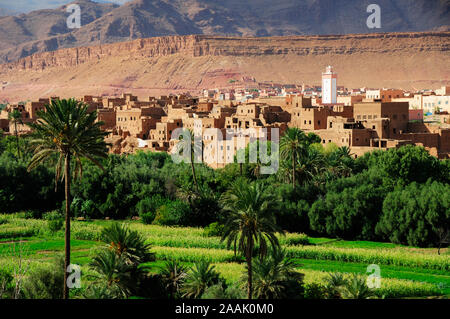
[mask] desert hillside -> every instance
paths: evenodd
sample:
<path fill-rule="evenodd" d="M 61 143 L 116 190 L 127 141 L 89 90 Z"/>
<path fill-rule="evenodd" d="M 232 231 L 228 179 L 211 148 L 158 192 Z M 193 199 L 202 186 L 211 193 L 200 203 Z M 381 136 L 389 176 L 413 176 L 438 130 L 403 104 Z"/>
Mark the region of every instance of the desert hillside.
<path fill-rule="evenodd" d="M 256 37 L 229 37 L 198 35 L 157 37 L 112 44 L 59 50 L 35 54 L 15 62 L 0 65 L 0 100 L 18 101 L 53 95 L 66 96 L 78 96 L 84 94 L 119 94 L 125 91 L 131 91 L 140 96 L 180 91 L 196 92 L 203 88 L 226 87 L 232 85 L 229 80 L 239 80 L 245 77 L 254 77 L 257 82 L 269 81 L 285 83 L 295 83 L 320 84 L 321 73 L 328 64 L 332 64 L 338 75 L 338 85 L 349 87 L 390 87 L 410 89 L 433 88 L 449 83 L 450 66 L 450 31 L 437 32 L 365 34 L 317 36 Z"/>
<path fill-rule="evenodd" d="M 367 0 L 245 0 L 152 0 L 132 0 L 120 6 L 109 3 L 100 3 L 89 0 L 74 0 L 81 7 L 81 29 L 69 29 L 66 24 L 66 20 L 69 15 L 66 11 L 67 5 L 58 8 L 38 10 L 16 16 L 0 17 L 0 63 L 16 61 L 32 54 L 60 49 L 113 43 L 160 36 L 197 34 L 231 36 L 276 36 L 373 33 L 382 32 L 418 32 L 440 30 L 448 25 L 450 20 L 450 0 L 379 0 L 375 2 L 381 9 L 381 29 L 368 29 L 366 22 L 369 15 L 367 8 L 373 1 Z"/>

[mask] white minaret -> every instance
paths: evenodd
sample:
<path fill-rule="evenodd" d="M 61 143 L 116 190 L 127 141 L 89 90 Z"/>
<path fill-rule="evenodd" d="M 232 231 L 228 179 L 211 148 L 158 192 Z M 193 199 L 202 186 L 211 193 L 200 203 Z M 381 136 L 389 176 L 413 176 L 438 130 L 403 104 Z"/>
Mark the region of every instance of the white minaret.
<path fill-rule="evenodd" d="M 336 104 L 337 102 L 337 74 L 333 72 L 332 67 L 333 66 L 327 66 L 326 68 L 326 72 L 322 73 L 322 104 Z"/>

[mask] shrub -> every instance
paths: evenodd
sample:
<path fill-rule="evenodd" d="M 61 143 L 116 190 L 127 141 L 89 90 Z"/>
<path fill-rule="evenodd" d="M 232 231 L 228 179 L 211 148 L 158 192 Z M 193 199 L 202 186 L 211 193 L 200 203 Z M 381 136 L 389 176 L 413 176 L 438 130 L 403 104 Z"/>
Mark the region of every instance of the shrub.
<path fill-rule="evenodd" d="M 13 298 L 14 290 L 14 283 L 13 285 L 14 278 L 11 272 L 5 269 L 0 269 L 0 299 L 8 299 Z"/>
<path fill-rule="evenodd" d="M 287 238 L 286 239 L 285 241 L 287 245 L 291 245 L 295 246 L 299 245 L 303 246 L 307 245 L 311 245 L 309 238 L 306 234 L 300 234 L 300 236 Z"/>
<path fill-rule="evenodd" d="M 37 268 L 32 271 L 29 276 L 24 282 L 23 291 L 25 298 L 30 299 L 60 299 L 63 297 L 64 277 L 64 259 L 61 257 L 56 260 L 53 265 L 49 265 Z"/>
<path fill-rule="evenodd" d="M 187 274 L 186 279 L 182 287 L 182 290 L 184 293 L 183 297 L 190 298 L 197 298 L 203 295 L 207 288 L 211 286 L 216 285 L 220 283 L 224 284 L 224 280 L 221 278 L 219 273 L 214 269 L 216 267 L 205 261 L 201 261 L 196 263 L 189 273 Z"/>
<path fill-rule="evenodd" d="M 439 241 L 439 228 L 445 232 L 450 230 L 450 193 L 448 184 L 430 181 L 425 184 L 412 183 L 406 187 L 399 188 L 388 194 L 383 204 L 383 212 L 379 222 L 376 227 L 377 233 L 384 236 L 394 243 L 407 244 L 412 246 L 427 247 L 437 246 Z"/>
<path fill-rule="evenodd" d="M 214 285 L 207 288 L 201 297 L 201 299 L 244 299 L 246 298 L 246 294 L 245 290 L 240 287 L 238 286 L 240 285 L 233 285 L 226 288 L 225 288 L 223 284 L 216 284 L 218 285 Z"/>
<path fill-rule="evenodd" d="M 64 221 L 61 219 L 58 219 L 54 220 L 48 220 L 47 223 L 49 224 L 47 224 L 50 231 L 50 232 L 54 233 L 62 229 L 63 227 Z"/>
<path fill-rule="evenodd" d="M 41 219 L 43 216 L 43 212 L 36 210 L 29 210 L 24 213 L 24 218 L 27 219 Z"/>
<path fill-rule="evenodd" d="M 174 201 L 169 203 L 158 208 L 156 212 L 156 216 L 153 223 L 155 224 L 168 226 L 173 225 L 186 226 L 190 224 L 189 222 L 190 208 L 187 204 L 179 200 Z"/>
<path fill-rule="evenodd" d="M 162 206 L 168 203 L 168 199 L 165 198 L 158 194 L 151 197 L 147 197 L 141 200 L 137 203 L 135 208 L 136 212 L 141 218 L 144 224 L 151 224 L 155 218 L 157 209 Z"/>
<path fill-rule="evenodd" d="M 326 293 L 326 287 L 321 284 L 312 282 L 314 283 L 308 283 L 304 285 L 304 298 L 307 299 L 325 299 L 327 294 Z"/>
<path fill-rule="evenodd" d="M 205 227 L 204 230 L 203 235 L 207 237 L 222 236 L 224 228 L 224 226 L 223 225 L 218 223 L 219 222 L 214 222 Z"/>
<path fill-rule="evenodd" d="M 47 220 L 47 225 L 50 231 L 50 232 L 54 233 L 62 229 L 63 228 L 64 220 L 62 215 L 57 211 L 52 211 L 45 214 L 44 215 L 44 219 Z"/>
<path fill-rule="evenodd" d="M 140 217 L 143 223 L 149 225 L 147 224 L 152 224 L 153 220 L 154 221 L 156 214 L 153 212 L 146 212 L 148 213 L 143 213 L 139 214 Z"/>

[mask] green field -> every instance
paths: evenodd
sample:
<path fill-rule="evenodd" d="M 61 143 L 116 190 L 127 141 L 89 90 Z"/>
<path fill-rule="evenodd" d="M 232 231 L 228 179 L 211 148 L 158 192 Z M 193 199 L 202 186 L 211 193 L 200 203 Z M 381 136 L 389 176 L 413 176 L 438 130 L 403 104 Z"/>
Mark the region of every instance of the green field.
<path fill-rule="evenodd" d="M 388 298 L 446 296 L 450 295 L 450 253 L 444 248 L 439 256 L 436 249 L 408 247 L 393 244 L 362 241 L 348 241 L 325 238 L 310 238 L 310 245 L 303 246 L 293 245 L 297 238 L 302 238 L 302 234 L 290 233 L 280 237 L 280 242 L 290 257 L 298 263 L 298 271 L 305 273 L 305 283 L 322 283 L 328 272 L 357 273 L 364 274 L 368 265 L 377 263 L 381 270 L 381 287 L 374 292 L 379 296 Z M 152 225 L 145 225 L 137 221 L 125 221 L 131 228 L 140 231 L 152 246 L 152 250 L 158 260 L 149 264 L 151 271 L 157 272 L 165 259 L 176 259 L 189 266 L 200 260 L 207 260 L 215 264 L 216 268 L 228 282 L 232 282 L 240 279 L 244 270 L 243 257 L 235 255 L 232 250 L 227 250 L 225 244 L 221 242 L 219 237 L 204 237 L 202 228 L 178 227 L 167 227 Z M 55 256 L 62 253 L 64 248 L 63 231 L 52 233 L 48 230 L 47 222 L 43 220 L 26 219 L 20 214 L 0 215 L 0 267 L 15 267 L 19 253 L 23 255 L 22 260 L 28 262 L 31 267 L 51 262 Z M 96 252 L 96 248 L 103 244 L 99 240 L 101 228 L 112 221 L 99 220 L 95 221 L 73 221 L 72 226 L 72 262 L 81 266 L 83 274 L 89 274 L 89 262 Z"/>

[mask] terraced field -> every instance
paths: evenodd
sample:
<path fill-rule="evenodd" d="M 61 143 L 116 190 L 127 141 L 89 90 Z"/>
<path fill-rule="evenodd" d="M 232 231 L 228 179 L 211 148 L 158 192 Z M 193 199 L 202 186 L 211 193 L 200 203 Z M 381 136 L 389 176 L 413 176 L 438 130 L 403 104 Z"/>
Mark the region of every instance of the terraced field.
<path fill-rule="evenodd" d="M 365 274 L 368 265 L 377 264 L 381 271 L 381 287 L 374 292 L 379 296 L 388 298 L 446 296 L 450 295 L 450 252 L 445 248 L 439 256 L 436 249 L 409 247 L 386 243 L 335 240 L 327 238 L 309 238 L 309 245 L 294 245 L 305 237 L 301 234 L 290 233 L 280 237 L 280 242 L 290 257 L 297 262 L 299 271 L 305 274 L 305 284 L 322 283 L 328 272 L 356 273 Z M 227 248 L 225 244 L 221 242 L 219 237 L 205 237 L 202 228 L 168 227 L 145 225 L 137 221 L 125 221 L 131 228 L 140 231 L 152 246 L 152 250 L 156 255 L 157 261 L 149 264 L 151 271 L 157 272 L 165 259 L 176 259 L 188 265 L 200 260 L 207 260 L 215 264 L 216 268 L 228 282 L 232 282 L 240 279 L 244 270 L 243 258 Z M 33 267 L 49 262 L 64 250 L 63 231 L 51 233 L 45 220 L 24 219 L 20 213 L 13 215 L 0 215 L 0 267 L 15 267 L 21 254 L 22 261 Z M 72 225 L 72 263 L 81 265 L 83 276 L 91 272 L 88 265 L 97 248 L 103 244 L 99 241 L 101 228 L 112 221 L 99 220 L 86 222 L 74 221 Z"/>

